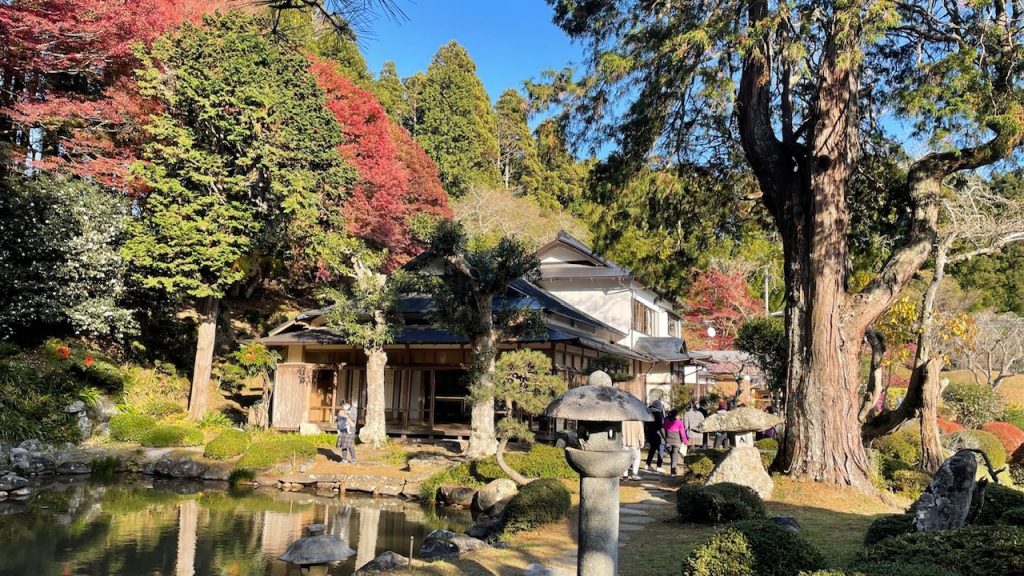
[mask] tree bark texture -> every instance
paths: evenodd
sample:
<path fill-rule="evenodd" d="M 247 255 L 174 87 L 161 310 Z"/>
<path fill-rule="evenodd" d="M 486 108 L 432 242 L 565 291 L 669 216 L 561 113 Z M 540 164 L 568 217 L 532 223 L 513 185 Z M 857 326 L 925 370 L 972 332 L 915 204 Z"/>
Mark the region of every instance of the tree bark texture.
<path fill-rule="evenodd" d="M 497 335 L 493 325 L 492 304 L 489 294 L 477 303 L 481 321 L 484 326 L 483 335 L 473 341 L 474 363 L 473 373 L 475 377 L 472 390 L 473 402 L 471 420 L 471 431 L 467 455 L 473 458 L 482 458 L 496 454 L 497 450 L 493 388 L 493 378 L 497 349 Z"/>
<path fill-rule="evenodd" d="M 365 420 L 364 425 L 359 433 L 359 438 L 363 443 L 370 444 L 376 449 L 387 440 L 385 421 L 385 369 L 387 362 L 387 352 L 382 348 L 371 348 L 366 350 L 367 360 L 367 394 Z"/>
<path fill-rule="evenodd" d="M 498 445 L 496 453 L 496 461 L 500 469 L 512 480 L 519 486 L 524 486 L 532 480 L 521 474 L 509 465 L 507 463 L 504 458 L 504 453 L 508 443 L 508 438 L 503 438 Z"/>
<path fill-rule="evenodd" d="M 189 415 L 191 419 L 197 420 L 203 417 L 209 409 L 210 397 L 210 385 L 213 357 L 215 347 L 217 322 L 220 306 L 220 300 L 213 297 L 207 297 L 201 304 L 196 351 L 189 405 Z"/>

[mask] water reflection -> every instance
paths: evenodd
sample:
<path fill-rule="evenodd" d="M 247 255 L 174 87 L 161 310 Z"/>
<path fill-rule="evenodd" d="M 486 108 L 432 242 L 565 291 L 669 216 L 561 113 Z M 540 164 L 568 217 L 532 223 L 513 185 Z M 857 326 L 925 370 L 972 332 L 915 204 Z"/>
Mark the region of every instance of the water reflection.
<path fill-rule="evenodd" d="M 74 482 L 55 484 L 25 504 L 0 503 L 0 575 L 173 575 L 289 576 L 298 574 L 298 568 L 276 560 L 292 541 L 302 536 L 302 527 L 312 523 L 326 523 L 329 533 L 341 536 L 358 554 L 329 570 L 332 575 L 348 575 L 386 549 L 408 555 L 410 535 L 417 544 L 434 528 L 464 529 L 469 523 L 468 515 L 458 513 L 441 518 L 415 504 L 392 499 L 349 496 L 345 499 L 269 490 L 232 494 L 215 485 L 168 483 L 143 483 L 104 485 Z"/>

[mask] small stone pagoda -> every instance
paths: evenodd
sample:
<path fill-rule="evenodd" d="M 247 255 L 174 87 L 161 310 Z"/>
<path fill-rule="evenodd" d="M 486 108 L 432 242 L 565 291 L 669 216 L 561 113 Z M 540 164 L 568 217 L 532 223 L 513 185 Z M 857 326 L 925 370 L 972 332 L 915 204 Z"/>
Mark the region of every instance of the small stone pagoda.
<path fill-rule="evenodd" d="M 760 452 L 754 445 L 754 433 L 782 424 L 780 417 L 750 407 L 743 407 L 728 411 L 720 411 L 708 417 L 697 429 L 703 433 L 713 433 L 724 432 L 730 434 L 733 447 L 723 460 L 718 463 L 706 481 L 706 485 L 728 482 L 748 486 L 764 498 L 769 498 L 773 489 L 773 483 L 762 462 Z"/>

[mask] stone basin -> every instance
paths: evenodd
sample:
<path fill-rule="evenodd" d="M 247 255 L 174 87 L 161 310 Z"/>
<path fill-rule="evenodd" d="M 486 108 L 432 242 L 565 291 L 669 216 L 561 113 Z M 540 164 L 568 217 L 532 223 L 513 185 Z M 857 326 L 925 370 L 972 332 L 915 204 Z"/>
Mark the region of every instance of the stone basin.
<path fill-rule="evenodd" d="M 631 462 L 632 454 L 629 449 L 615 450 L 584 450 L 568 447 L 565 449 L 566 459 L 572 469 L 579 473 L 582 477 L 599 478 L 619 478 Z"/>

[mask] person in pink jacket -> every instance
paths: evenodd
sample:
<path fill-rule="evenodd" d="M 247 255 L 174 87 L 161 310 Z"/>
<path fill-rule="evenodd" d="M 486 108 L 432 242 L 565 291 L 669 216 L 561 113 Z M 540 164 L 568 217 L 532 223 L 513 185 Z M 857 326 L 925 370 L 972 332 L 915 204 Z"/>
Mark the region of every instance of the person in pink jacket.
<path fill-rule="evenodd" d="M 666 442 L 666 446 L 670 454 L 670 469 L 672 477 L 677 474 L 677 454 L 681 462 L 682 457 L 686 455 L 688 439 L 685 427 L 685 423 L 680 419 L 678 410 L 674 409 L 668 413 L 663 424 L 665 432 Z"/>

